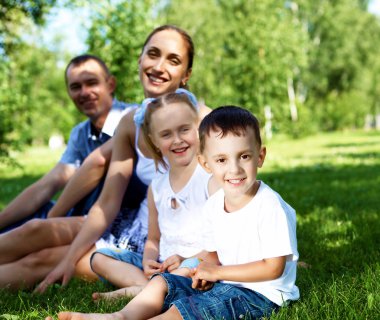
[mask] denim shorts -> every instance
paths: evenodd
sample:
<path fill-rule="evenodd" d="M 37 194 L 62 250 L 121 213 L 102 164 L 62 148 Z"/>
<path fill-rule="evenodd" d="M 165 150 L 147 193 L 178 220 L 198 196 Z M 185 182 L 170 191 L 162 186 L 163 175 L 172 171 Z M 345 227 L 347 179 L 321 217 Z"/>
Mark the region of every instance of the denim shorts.
<path fill-rule="evenodd" d="M 213 287 L 207 291 L 202 291 L 191 288 L 192 279 L 166 273 L 164 274 L 156 274 L 163 277 L 167 284 L 168 288 L 168 292 L 164 302 L 163 311 L 166 311 L 170 306 L 174 305 L 178 310 L 184 320 L 209 319 L 213 319 L 217 320 L 222 319 L 259 319 L 265 316 L 270 316 L 272 312 L 278 310 L 279 306 L 274 303 L 261 294 L 249 289 L 223 283 L 215 283 Z"/>
<path fill-rule="evenodd" d="M 142 260 L 143 258 L 142 254 L 131 251 L 127 249 L 109 248 L 102 248 L 97 250 L 91 255 L 90 262 L 91 269 L 93 270 L 92 265 L 92 261 L 94 257 L 95 254 L 102 254 L 104 255 L 123 262 L 128 263 L 135 266 L 140 269 L 143 270 Z"/>

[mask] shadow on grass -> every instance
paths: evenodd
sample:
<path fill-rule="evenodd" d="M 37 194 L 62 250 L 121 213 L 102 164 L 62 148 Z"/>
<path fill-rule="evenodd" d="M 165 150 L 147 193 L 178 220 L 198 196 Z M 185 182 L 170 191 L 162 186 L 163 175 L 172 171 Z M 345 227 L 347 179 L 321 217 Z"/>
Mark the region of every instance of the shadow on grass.
<path fill-rule="evenodd" d="M 318 279 L 329 279 L 331 275 L 354 274 L 361 271 L 364 263 L 368 265 L 374 264 L 380 260 L 380 252 L 378 248 L 378 240 L 380 236 L 380 222 L 379 215 L 380 199 L 379 195 L 380 187 L 380 165 L 336 166 L 330 167 L 325 164 L 320 166 L 302 167 L 287 171 L 264 173 L 260 174 L 260 178 L 281 194 L 285 200 L 297 210 L 297 230 L 298 246 L 302 260 L 312 265 L 313 272 L 317 274 Z"/>

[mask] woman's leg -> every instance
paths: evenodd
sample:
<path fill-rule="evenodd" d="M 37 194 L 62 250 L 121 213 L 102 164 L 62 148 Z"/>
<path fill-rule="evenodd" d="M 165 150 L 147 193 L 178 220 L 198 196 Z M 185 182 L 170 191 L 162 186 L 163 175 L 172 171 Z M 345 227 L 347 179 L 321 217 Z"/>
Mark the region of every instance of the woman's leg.
<path fill-rule="evenodd" d="M 0 288 L 8 288 L 12 290 L 31 288 L 40 281 L 44 279 L 47 274 L 59 263 L 68 251 L 69 246 L 59 246 L 61 247 L 48 248 L 35 253 L 30 254 L 17 261 L 6 264 L 0 265 Z"/>
<path fill-rule="evenodd" d="M 96 250 L 96 248 L 94 244 L 85 255 L 77 262 L 75 270 L 75 277 L 77 277 L 83 280 L 88 281 L 94 281 L 98 280 L 98 276 L 92 271 L 90 264 L 90 260 L 91 256 Z"/>
<path fill-rule="evenodd" d="M 78 233 L 83 224 L 85 217 L 65 217 L 63 218 L 34 219 L 27 222 L 21 226 L 6 233 L 0 235 L 0 265 L 12 262 L 18 260 L 27 255 L 49 247 L 56 247 L 70 244 Z"/>

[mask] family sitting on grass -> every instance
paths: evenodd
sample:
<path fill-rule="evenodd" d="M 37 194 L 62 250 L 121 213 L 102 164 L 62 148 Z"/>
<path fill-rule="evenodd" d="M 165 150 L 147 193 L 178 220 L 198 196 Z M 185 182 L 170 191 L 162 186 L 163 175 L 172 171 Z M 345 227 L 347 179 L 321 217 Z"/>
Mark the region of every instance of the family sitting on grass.
<path fill-rule="evenodd" d="M 140 77 L 147 99 L 138 107 L 131 110 L 121 119 L 113 138 L 89 155 L 67 185 L 57 204 L 64 199 L 66 208 L 97 185 L 109 165 L 101 194 L 79 226 L 63 245 L 64 232 L 57 226 L 61 246 L 51 245 L 57 252 L 62 245 L 61 260 L 51 264 L 32 281 L 7 282 L 11 288 L 18 288 L 25 284 L 30 287 L 38 281 L 43 280 L 35 290 L 43 293 L 48 285 L 60 280 L 65 285 L 74 274 L 90 278 L 96 275 L 122 289 L 110 293 L 93 293 L 93 299 L 117 297 L 121 295 L 135 296 L 122 311 L 107 315 L 61 312 L 58 319 L 210 319 L 259 318 L 269 316 L 281 306 L 299 298 L 299 291 L 295 284 L 298 255 L 297 249 L 295 212 L 279 195 L 263 182 L 256 179 L 258 168 L 262 167 L 267 152 L 261 141 L 259 123 L 251 113 L 242 108 L 233 106 L 220 107 L 209 113 L 208 108 L 199 106 L 194 95 L 182 88 L 190 77 L 194 50 L 191 39 L 183 30 L 173 26 L 164 26 L 153 30 L 145 43 L 139 60 Z M 138 210 L 127 206 L 121 219 L 130 221 L 128 231 L 116 232 L 110 225 L 119 223 L 123 197 L 133 172 L 149 187 L 147 193 Z M 31 242 L 24 258 L 0 265 L 0 270 L 10 265 L 22 265 L 22 260 L 42 256 L 37 249 L 49 250 Z M 22 226 L 1 235 L 0 240 L 14 239 Z M 60 218 L 53 218 L 41 221 L 35 227 L 46 231 L 47 221 Z M 7 280 L 0 276 L 0 284 L 6 288 Z M 74 197 L 73 190 L 81 183 L 82 187 Z M 87 262 L 88 267 L 77 267 Z M 91 248 L 97 240 L 97 249 Z M 79 179 L 87 174 L 87 180 Z"/>

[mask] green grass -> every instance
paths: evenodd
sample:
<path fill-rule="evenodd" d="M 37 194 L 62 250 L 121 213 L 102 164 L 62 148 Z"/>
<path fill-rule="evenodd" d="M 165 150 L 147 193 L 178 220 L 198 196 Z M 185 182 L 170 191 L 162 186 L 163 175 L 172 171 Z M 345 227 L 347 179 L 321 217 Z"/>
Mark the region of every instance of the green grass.
<path fill-rule="evenodd" d="M 258 176 L 282 195 L 297 211 L 297 232 L 300 260 L 310 265 L 308 269 L 298 268 L 297 283 L 301 292 L 301 299 L 280 311 L 271 319 L 380 319 L 380 218 L 380 133 L 372 132 L 345 132 L 341 133 L 324 134 L 295 141 L 280 138 L 267 142 L 267 157 L 263 168 Z M 10 293 L 6 291 L 0 291 L 0 319 L 38 319 L 62 310 L 72 310 L 86 312 L 108 312 L 120 309 L 126 302 L 94 304 L 91 300 L 91 292 L 110 289 L 100 284 L 86 284 L 76 279 L 64 290 L 52 288 L 45 295 L 33 295 L 26 292 Z M 0 206 L 4 206 L 15 194 L 49 168 L 56 159 L 50 161 L 46 151 L 41 149 L 18 157 L 25 165 L 24 171 L 16 170 L 8 171 L 0 168 Z M 31 162 L 33 158 L 39 157 L 39 161 Z"/>

